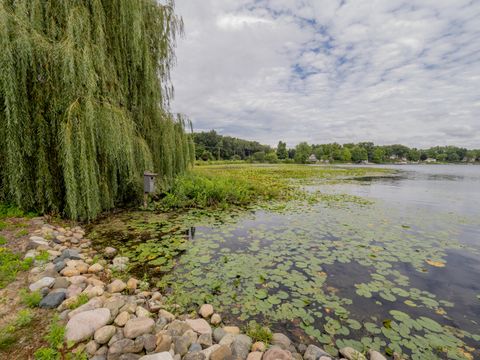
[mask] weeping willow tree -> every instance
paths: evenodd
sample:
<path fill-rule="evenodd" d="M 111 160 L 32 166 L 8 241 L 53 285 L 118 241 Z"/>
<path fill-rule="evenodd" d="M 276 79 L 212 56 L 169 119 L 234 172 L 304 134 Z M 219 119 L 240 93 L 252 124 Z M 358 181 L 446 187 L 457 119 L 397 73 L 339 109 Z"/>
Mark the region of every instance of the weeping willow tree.
<path fill-rule="evenodd" d="M 167 111 L 173 91 L 169 76 L 174 60 L 175 38 L 183 32 L 182 20 L 175 14 L 173 0 L 161 5 L 155 0 L 0 0 L 0 164 L 0 200 L 10 202 L 24 209 L 34 209 L 41 212 L 57 212 L 74 219 L 92 219 L 102 211 L 129 200 L 140 191 L 141 178 L 145 169 L 160 173 L 165 184 L 192 164 L 193 154 L 191 135 L 185 132 L 188 121 L 183 116 L 175 117 Z"/>

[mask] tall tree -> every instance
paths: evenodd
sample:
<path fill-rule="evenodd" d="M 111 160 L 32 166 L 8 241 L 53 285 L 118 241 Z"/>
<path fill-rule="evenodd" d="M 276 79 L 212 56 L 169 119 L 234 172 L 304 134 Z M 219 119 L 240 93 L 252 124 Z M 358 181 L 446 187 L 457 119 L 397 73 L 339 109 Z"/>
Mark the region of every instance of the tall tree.
<path fill-rule="evenodd" d="M 285 142 L 279 141 L 278 145 L 277 146 L 277 155 L 278 159 L 286 159 L 288 156 L 287 147 Z"/>
<path fill-rule="evenodd" d="M 191 139 L 185 132 L 185 120 L 173 117 L 167 110 L 173 89 L 169 81 L 170 69 L 174 62 L 175 38 L 182 33 L 183 23 L 174 11 L 174 1 L 168 0 L 164 6 L 153 0 L 66 0 L 56 1 L 34 0 L 0 0 L 0 152 L 0 200 L 14 203 L 22 208 L 61 213 L 73 219 L 92 219 L 102 211 L 130 198 L 141 191 L 141 179 L 144 169 L 159 172 L 164 183 L 168 183 L 177 174 L 182 172 L 191 162 L 193 151 Z"/>

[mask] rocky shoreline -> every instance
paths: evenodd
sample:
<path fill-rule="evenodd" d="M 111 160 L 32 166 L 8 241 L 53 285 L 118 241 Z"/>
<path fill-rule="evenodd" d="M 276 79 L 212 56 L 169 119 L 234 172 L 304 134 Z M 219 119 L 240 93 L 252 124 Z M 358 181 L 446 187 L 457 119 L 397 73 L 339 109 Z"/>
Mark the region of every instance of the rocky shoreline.
<path fill-rule="evenodd" d="M 31 234 L 25 258 L 34 258 L 34 265 L 29 274 L 29 291 L 40 291 L 43 297 L 39 305 L 43 308 L 55 309 L 66 324 L 65 340 L 70 344 L 75 344 L 72 351 L 78 353 L 84 351 L 91 360 L 217 360 L 227 359 L 244 360 L 289 360 L 330 360 L 337 359 L 316 345 L 294 344 L 285 334 L 273 333 L 269 344 L 257 341 L 242 333 L 239 327 L 223 323 L 221 315 L 215 312 L 211 305 L 205 304 L 200 307 L 197 319 L 186 315 L 176 316 L 165 309 L 163 295 L 155 289 L 146 289 L 142 282 L 132 277 L 125 282 L 114 275 L 123 272 L 128 268 L 128 258 L 119 256 L 115 248 L 107 247 L 99 254 L 92 248 L 90 240 L 85 238 L 85 231 L 80 227 L 55 227 L 37 218 L 38 229 Z M 372 349 L 365 355 L 352 348 L 338 349 L 344 360 L 387 360 L 382 354 Z M 39 255 L 48 253 L 48 259 L 39 259 Z"/>

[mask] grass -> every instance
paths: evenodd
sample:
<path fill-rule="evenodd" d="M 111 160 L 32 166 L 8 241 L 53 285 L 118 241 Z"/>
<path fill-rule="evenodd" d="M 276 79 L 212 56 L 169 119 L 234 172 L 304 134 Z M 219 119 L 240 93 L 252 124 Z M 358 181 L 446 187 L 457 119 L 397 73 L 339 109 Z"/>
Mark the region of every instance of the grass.
<path fill-rule="evenodd" d="M 366 168 L 349 168 L 299 165 L 287 164 L 265 165 L 253 165 L 244 164 L 216 165 L 206 165 L 197 167 L 189 173 L 176 179 L 172 188 L 163 194 L 165 196 L 156 205 L 163 210 L 170 210 L 184 208 L 226 208 L 230 206 L 246 206 L 256 203 L 273 200 L 282 201 L 305 197 L 305 192 L 301 190 L 301 185 L 317 184 L 323 182 L 348 178 L 384 174 L 391 170 Z"/>
<path fill-rule="evenodd" d="M 0 329 L 0 350 L 3 350 L 9 347 L 15 343 L 17 339 L 17 332 L 31 323 L 34 317 L 32 312 L 28 309 L 23 309 L 18 312 L 16 317 L 11 323 Z"/>
<path fill-rule="evenodd" d="M 259 341 L 263 342 L 267 347 L 270 342 L 271 342 L 273 334 L 272 333 L 268 327 L 264 326 L 261 325 L 254 321 L 250 321 L 246 329 L 246 333 L 254 342 Z"/>
<path fill-rule="evenodd" d="M 32 259 L 21 259 L 19 255 L 15 253 L 4 247 L 0 247 L 0 289 L 6 287 L 10 282 L 14 281 L 18 272 L 28 270 L 32 263 Z"/>
<path fill-rule="evenodd" d="M 25 289 L 21 289 L 19 294 L 21 299 L 21 302 L 25 305 L 31 308 L 35 307 L 39 307 L 38 306 L 42 299 L 42 295 L 41 295 L 40 291 L 29 292 L 29 291 Z"/>
<path fill-rule="evenodd" d="M 77 298 L 75 302 L 69 305 L 69 309 L 72 310 L 77 308 L 85 304 L 89 301 L 88 295 L 84 293 L 81 293 Z"/>
<path fill-rule="evenodd" d="M 82 351 L 74 353 L 70 349 L 75 344 L 66 344 L 64 340 L 65 332 L 65 326 L 62 325 L 56 316 L 52 321 L 50 325 L 48 334 L 45 337 L 45 339 L 48 343 L 49 347 L 43 347 L 39 349 L 35 352 L 34 356 L 36 360 L 55 360 L 59 359 L 72 360 L 88 360 L 87 355 Z"/>

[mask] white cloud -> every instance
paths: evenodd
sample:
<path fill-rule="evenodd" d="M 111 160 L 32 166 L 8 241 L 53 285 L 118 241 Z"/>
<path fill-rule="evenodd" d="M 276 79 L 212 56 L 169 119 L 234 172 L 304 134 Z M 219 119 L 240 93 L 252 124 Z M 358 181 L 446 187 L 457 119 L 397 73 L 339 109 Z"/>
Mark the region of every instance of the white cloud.
<path fill-rule="evenodd" d="M 480 22 L 480 3 L 461 0 L 419 0 L 415 1 L 385 0 L 361 1 L 307 0 L 177 0 L 177 12 L 185 18 L 186 37 L 180 41 L 177 51 L 178 64 L 173 74 L 176 97 L 173 110 L 190 115 L 197 130 L 217 129 L 226 134 L 257 140 L 274 145 L 281 139 L 292 145 L 304 140 L 315 143 L 330 142 L 372 141 L 383 144 L 397 142 L 418 146 L 454 144 L 480 148 Z"/>

